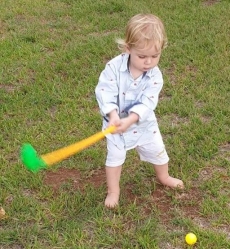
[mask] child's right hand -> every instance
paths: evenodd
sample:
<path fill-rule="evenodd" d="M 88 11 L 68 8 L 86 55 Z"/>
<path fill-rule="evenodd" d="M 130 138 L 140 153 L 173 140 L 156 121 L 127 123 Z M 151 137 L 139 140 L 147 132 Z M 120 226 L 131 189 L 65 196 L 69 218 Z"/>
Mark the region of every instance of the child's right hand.
<path fill-rule="evenodd" d="M 112 125 L 116 127 L 116 130 L 112 133 L 114 134 L 118 133 L 121 134 L 125 132 L 131 125 L 139 121 L 139 115 L 133 112 L 130 113 L 128 117 L 120 119 L 120 118 L 117 113 L 112 113 L 109 123 L 109 126 Z"/>
<path fill-rule="evenodd" d="M 113 126 L 117 127 L 120 126 L 121 122 L 121 120 L 116 110 L 113 110 L 113 111 L 109 113 L 109 120 L 108 127 Z M 113 134 L 117 133 L 117 131 L 114 131 Z"/>

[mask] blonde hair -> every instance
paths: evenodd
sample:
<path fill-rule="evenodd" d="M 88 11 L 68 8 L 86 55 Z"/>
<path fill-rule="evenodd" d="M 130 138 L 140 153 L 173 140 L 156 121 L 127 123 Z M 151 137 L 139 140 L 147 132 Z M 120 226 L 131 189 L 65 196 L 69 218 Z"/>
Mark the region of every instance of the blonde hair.
<path fill-rule="evenodd" d="M 162 22 L 158 17 L 151 14 L 137 14 L 130 19 L 126 27 L 125 38 L 126 39 L 117 39 L 118 47 L 123 53 L 125 51 L 127 47 L 129 48 L 136 47 L 140 49 L 144 49 L 149 46 L 153 44 L 155 45 L 158 50 L 163 49 L 167 46 L 167 37 L 165 31 L 164 26 Z M 139 46 L 142 45 L 141 47 Z"/>

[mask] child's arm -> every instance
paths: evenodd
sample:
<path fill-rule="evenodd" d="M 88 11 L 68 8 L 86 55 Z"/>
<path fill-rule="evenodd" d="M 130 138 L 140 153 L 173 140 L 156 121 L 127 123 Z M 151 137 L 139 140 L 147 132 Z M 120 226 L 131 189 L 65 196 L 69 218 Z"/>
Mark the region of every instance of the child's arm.
<path fill-rule="evenodd" d="M 126 131 L 131 125 L 137 122 L 138 122 L 139 118 L 139 115 L 133 112 L 131 112 L 128 117 L 127 117 L 120 119 L 120 122 L 116 124 L 114 124 L 116 127 L 116 131 L 113 133 L 122 133 Z"/>
<path fill-rule="evenodd" d="M 117 102 L 118 92 L 117 80 L 116 73 L 116 69 L 112 67 L 114 65 L 107 64 L 105 68 L 102 72 L 99 78 L 99 81 L 96 87 L 95 91 L 96 97 L 102 116 L 106 117 L 110 116 L 109 115 L 112 111 L 116 112 L 115 114 L 119 112 L 119 107 Z"/>
<path fill-rule="evenodd" d="M 139 116 L 139 120 L 137 121 L 141 122 L 151 116 L 157 105 L 158 104 L 159 94 L 163 86 L 163 80 L 162 75 L 160 71 L 157 71 L 159 72 L 153 76 L 155 77 L 150 78 L 146 86 L 140 94 L 138 98 L 138 102 L 137 102 L 127 110 L 129 114 L 133 112 L 137 114 Z"/>
<path fill-rule="evenodd" d="M 109 118 L 109 121 L 108 126 L 119 126 L 121 121 L 121 120 L 118 114 L 116 109 L 115 109 L 108 114 Z"/>

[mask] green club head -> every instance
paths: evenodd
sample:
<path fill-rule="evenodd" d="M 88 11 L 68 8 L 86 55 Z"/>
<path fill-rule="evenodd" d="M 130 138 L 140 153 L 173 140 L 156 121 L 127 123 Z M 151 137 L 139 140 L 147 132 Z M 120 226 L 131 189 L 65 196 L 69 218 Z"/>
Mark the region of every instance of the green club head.
<path fill-rule="evenodd" d="M 36 150 L 29 144 L 24 144 L 21 149 L 21 153 L 20 156 L 23 163 L 26 167 L 28 169 L 31 171 L 36 172 L 47 167 L 46 163 L 38 156 Z"/>

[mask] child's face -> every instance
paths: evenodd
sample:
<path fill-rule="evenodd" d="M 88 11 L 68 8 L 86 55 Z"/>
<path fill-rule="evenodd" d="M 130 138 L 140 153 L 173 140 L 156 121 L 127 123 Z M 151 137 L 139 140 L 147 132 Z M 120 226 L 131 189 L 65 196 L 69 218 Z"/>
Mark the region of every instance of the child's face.
<path fill-rule="evenodd" d="M 130 54 L 130 70 L 136 72 L 142 73 L 147 71 L 155 67 L 158 63 L 160 59 L 161 51 L 161 49 L 159 50 L 158 51 L 155 45 L 151 45 L 153 46 L 149 46 L 146 48 L 145 49 L 137 47 L 127 48 L 126 52 Z"/>

